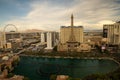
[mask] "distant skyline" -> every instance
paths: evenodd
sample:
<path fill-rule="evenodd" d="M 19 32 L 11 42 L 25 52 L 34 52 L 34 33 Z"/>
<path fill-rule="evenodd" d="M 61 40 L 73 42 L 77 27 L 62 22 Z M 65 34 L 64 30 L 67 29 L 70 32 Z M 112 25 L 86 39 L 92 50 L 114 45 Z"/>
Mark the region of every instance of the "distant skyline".
<path fill-rule="evenodd" d="M 77 26 L 81 25 L 83 26 L 85 30 L 100 29 L 102 29 L 103 26 L 101 25 L 106 24 L 113 23 L 120 20 L 120 0 L 0 0 L 0 25 L 1 29 L 7 24 L 14 24 L 20 30 L 32 29 L 49 30 L 59 31 L 61 25 L 62 26 L 69 26 L 70 24 L 70 17 L 72 13 L 74 16 L 74 25 Z"/>

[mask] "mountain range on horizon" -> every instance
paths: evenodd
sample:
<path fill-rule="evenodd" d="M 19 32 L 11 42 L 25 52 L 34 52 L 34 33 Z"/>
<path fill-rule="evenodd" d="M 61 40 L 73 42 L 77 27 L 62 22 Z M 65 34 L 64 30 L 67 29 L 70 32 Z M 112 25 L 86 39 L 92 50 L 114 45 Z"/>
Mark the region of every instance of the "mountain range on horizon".
<path fill-rule="evenodd" d="M 28 29 L 23 32 L 38 32 L 47 31 L 47 30 L 35 29 Z M 86 29 L 88 30 L 84 30 L 84 32 L 102 32 L 104 30 L 100 29 L 96 29 L 92 30 Z"/>

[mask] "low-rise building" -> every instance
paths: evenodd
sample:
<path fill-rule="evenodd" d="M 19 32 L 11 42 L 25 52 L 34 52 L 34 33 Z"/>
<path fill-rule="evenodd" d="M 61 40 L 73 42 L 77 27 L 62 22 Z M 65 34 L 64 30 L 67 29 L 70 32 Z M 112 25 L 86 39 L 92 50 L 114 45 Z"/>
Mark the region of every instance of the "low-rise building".
<path fill-rule="evenodd" d="M 57 76 L 56 80 L 67 80 L 69 77 L 70 76 L 64 75 L 57 75 Z"/>

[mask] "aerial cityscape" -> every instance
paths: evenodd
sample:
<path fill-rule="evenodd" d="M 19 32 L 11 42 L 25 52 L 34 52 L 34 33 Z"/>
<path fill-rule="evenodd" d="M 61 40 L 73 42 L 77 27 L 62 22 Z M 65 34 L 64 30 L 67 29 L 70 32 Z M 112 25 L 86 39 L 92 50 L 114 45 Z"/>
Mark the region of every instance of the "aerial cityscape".
<path fill-rule="evenodd" d="M 0 58 L 0 80 L 120 80 L 120 13 L 120 0 L 0 0 Z"/>

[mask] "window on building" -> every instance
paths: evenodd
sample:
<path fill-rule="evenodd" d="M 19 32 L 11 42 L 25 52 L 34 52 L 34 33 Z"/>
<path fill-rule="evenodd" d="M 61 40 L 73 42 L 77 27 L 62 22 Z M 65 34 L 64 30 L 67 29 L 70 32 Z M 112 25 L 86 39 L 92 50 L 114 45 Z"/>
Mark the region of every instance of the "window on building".
<path fill-rule="evenodd" d="M 67 46 L 70 47 L 70 45 Z"/>
<path fill-rule="evenodd" d="M 77 45 L 74 45 L 74 47 L 77 47 Z"/>

